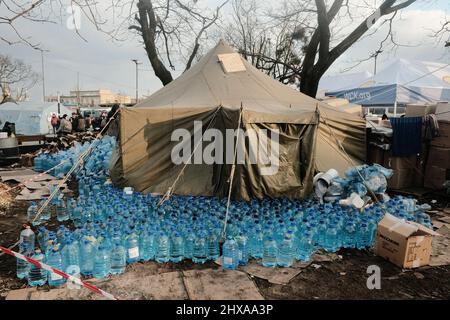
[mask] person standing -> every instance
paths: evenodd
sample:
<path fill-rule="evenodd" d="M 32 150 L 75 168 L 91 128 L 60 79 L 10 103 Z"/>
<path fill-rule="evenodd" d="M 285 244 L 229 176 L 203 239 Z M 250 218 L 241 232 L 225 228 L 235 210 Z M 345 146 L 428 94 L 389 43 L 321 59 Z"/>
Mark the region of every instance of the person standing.
<path fill-rule="evenodd" d="M 86 124 L 85 119 L 84 119 L 82 114 L 78 114 L 77 120 L 78 122 L 77 128 L 77 132 L 84 132 L 86 128 Z"/>
<path fill-rule="evenodd" d="M 70 134 L 72 131 L 72 126 L 71 122 L 67 119 L 67 114 L 64 114 L 61 120 L 60 125 L 57 131 L 55 132 L 60 133 L 63 135 L 66 134 Z"/>
<path fill-rule="evenodd" d="M 58 117 L 54 112 L 51 117 L 51 123 L 53 130 L 53 134 L 56 134 L 57 132 L 58 127 L 60 123 L 60 121 Z"/>

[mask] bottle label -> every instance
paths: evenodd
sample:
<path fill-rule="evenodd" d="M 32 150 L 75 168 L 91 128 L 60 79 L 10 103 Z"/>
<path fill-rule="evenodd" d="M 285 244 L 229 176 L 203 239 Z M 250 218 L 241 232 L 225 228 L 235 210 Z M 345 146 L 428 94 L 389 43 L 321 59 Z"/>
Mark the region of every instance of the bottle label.
<path fill-rule="evenodd" d="M 131 259 L 139 257 L 139 248 L 137 247 L 132 248 L 128 249 L 128 254 Z"/>
<path fill-rule="evenodd" d="M 241 250 L 239 250 L 238 255 L 238 259 L 241 260 L 242 260 L 243 254 Z"/>
<path fill-rule="evenodd" d="M 223 264 L 228 265 L 234 264 L 233 263 L 233 259 L 230 257 L 223 257 Z"/>
<path fill-rule="evenodd" d="M 62 279 L 63 277 L 60 275 L 52 272 L 50 276 L 51 280 L 54 281 Z"/>

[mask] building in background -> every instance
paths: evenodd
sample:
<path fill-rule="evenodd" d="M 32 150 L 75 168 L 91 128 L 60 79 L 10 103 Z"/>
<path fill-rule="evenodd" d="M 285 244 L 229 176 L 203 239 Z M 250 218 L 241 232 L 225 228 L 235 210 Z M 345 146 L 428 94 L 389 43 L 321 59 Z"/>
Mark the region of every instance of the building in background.
<path fill-rule="evenodd" d="M 131 104 L 132 100 L 130 96 L 114 93 L 110 90 L 106 89 L 101 89 L 97 90 L 72 90 L 69 95 L 60 95 L 60 102 L 65 105 L 85 107 L 109 106 L 117 103 L 122 104 Z M 54 102 L 58 100 L 58 96 L 46 96 L 46 101 L 50 102 Z"/>

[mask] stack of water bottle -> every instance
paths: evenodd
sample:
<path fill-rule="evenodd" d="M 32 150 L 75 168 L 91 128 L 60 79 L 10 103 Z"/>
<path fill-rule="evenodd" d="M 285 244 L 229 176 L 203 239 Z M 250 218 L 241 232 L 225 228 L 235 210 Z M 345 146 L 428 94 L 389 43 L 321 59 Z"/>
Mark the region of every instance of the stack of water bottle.
<path fill-rule="evenodd" d="M 341 207 L 338 202 L 321 205 L 315 200 L 266 199 L 261 201 L 241 202 L 231 202 L 226 226 L 226 201 L 211 197 L 174 196 L 158 207 L 159 198 L 134 192 L 130 189 L 120 190 L 106 183 L 104 179 L 84 176 L 79 182 L 79 198 L 58 199 L 51 206 L 56 207 L 56 216 L 59 221 L 71 220 L 75 228 L 70 230 L 62 224 L 56 231 L 47 230 L 43 225 L 38 227 L 37 240 L 40 250 L 34 250 L 34 234 L 29 227 L 22 232 L 21 252 L 69 273 L 79 273 L 87 277 L 103 278 L 110 274 L 118 274 L 124 272 L 127 263 L 154 260 L 159 263 L 189 260 L 201 264 L 209 260 L 217 260 L 222 253 L 222 264 L 225 269 L 232 269 L 248 263 L 249 258 L 260 259 L 264 267 L 289 267 L 295 260 L 308 261 L 316 250 L 323 249 L 332 253 L 343 247 L 363 249 L 373 245 L 377 223 L 383 218 L 383 212 L 377 203 L 361 212 L 351 207 Z M 423 207 L 417 206 L 413 199 L 396 197 L 383 204 L 389 212 L 401 218 L 430 226 L 431 222 Z M 29 285 L 42 285 L 48 276 L 49 285 L 57 285 L 65 280 L 56 275 L 47 274 L 33 266 L 18 261 L 18 277 L 28 277 Z M 34 218 L 39 206 L 32 204 L 27 211 L 31 222 Z M 52 210 L 46 210 L 44 215 L 37 219 L 35 225 L 46 221 L 52 215 Z M 222 230 L 226 230 L 225 241 L 221 249 Z"/>
<path fill-rule="evenodd" d="M 86 156 L 84 160 L 86 161 L 82 169 L 89 174 L 94 174 L 104 176 L 108 176 L 109 161 L 114 148 L 116 144 L 115 138 L 110 136 L 106 136 L 101 139 L 97 139 L 92 142 L 86 142 L 82 145 L 77 142 L 76 141 L 74 146 L 66 150 L 60 151 L 56 153 L 42 153 L 34 159 L 34 167 L 37 172 L 43 172 L 55 167 L 57 167 L 49 172 L 56 177 L 61 178 L 69 172 L 73 165 L 79 158 L 84 151 L 93 143 L 96 152 L 92 152 Z M 78 170 L 74 173 L 78 176 Z"/>

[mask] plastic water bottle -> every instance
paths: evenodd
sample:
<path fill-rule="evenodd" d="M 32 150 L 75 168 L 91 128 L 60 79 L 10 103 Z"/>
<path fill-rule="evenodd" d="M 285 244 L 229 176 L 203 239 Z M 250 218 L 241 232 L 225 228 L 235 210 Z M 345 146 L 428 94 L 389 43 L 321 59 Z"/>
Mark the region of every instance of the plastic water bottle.
<path fill-rule="evenodd" d="M 109 275 L 111 266 L 110 255 L 110 253 L 108 249 L 105 245 L 101 244 L 96 251 L 95 255 L 94 264 L 93 277 L 98 279 L 102 279 Z"/>
<path fill-rule="evenodd" d="M 94 261 L 95 249 L 96 249 L 94 244 L 93 241 L 87 239 L 83 239 L 80 246 L 80 269 L 82 275 L 87 276 L 87 277 L 92 276 L 94 268 Z"/>
<path fill-rule="evenodd" d="M 43 226 L 39 226 L 37 232 L 38 230 L 37 234 L 36 239 L 41 249 L 43 249 L 45 246 L 45 240 L 47 237 L 48 230 Z"/>
<path fill-rule="evenodd" d="M 208 259 L 213 261 L 217 260 L 220 254 L 219 238 L 215 232 L 211 231 L 209 234 L 208 241 Z"/>
<path fill-rule="evenodd" d="M 139 239 L 134 230 L 131 230 L 131 232 L 126 239 L 127 259 L 127 263 L 133 263 L 139 261 Z"/>
<path fill-rule="evenodd" d="M 207 246 L 204 232 L 200 232 L 196 237 L 194 242 L 193 253 L 192 261 L 195 263 L 202 264 L 206 262 L 207 258 Z"/>
<path fill-rule="evenodd" d="M 34 202 L 33 201 L 29 207 L 28 206 L 27 213 L 27 218 L 28 222 L 35 226 L 39 225 L 41 222 L 40 218 L 36 219 L 33 223 L 33 220 L 36 216 L 38 209 L 38 207 L 36 203 Z"/>
<path fill-rule="evenodd" d="M 25 244 L 29 247 L 31 251 L 33 251 L 35 247 L 35 234 L 30 227 L 31 226 L 26 225 L 24 229 L 21 231 L 20 236 L 20 243 L 24 243 Z"/>
<path fill-rule="evenodd" d="M 57 202 L 56 207 L 57 220 L 60 222 L 66 221 L 69 220 L 69 214 L 68 216 L 66 205 L 64 200 L 63 199 L 59 199 Z"/>
<path fill-rule="evenodd" d="M 53 206 L 49 205 L 45 208 L 44 208 L 39 217 L 40 220 L 43 221 L 47 221 L 51 219 L 52 211 L 52 207 Z M 41 202 L 41 204 L 42 206 L 44 202 Z"/>
<path fill-rule="evenodd" d="M 278 266 L 285 267 L 289 267 L 293 264 L 294 256 L 294 250 L 293 243 L 292 234 L 288 232 L 285 236 L 282 242 L 280 243 L 278 251 L 277 262 Z"/>
<path fill-rule="evenodd" d="M 298 240 L 297 256 L 297 260 L 303 261 L 305 262 L 309 261 L 311 256 L 314 251 L 313 236 L 312 230 L 308 228 L 304 233 L 302 237 Z"/>
<path fill-rule="evenodd" d="M 263 245 L 264 247 L 263 240 L 263 234 L 260 229 L 256 229 L 249 241 L 250 254 L 253 258 L 258 259 L 262 258 L 263 254 Z"/>
<path fill-rule="evenodd" d="M 264 249 L 263 253 L 262 264 L 264 267 L 268 267 L 272 268 L 276 266 L 277 264 L 277 260 L 278 250 L 276 242 L 272 236 L 268 236 L 265 242 L 264 243 Z"/>
<path fill-rule="evenodd" d="M 236 242 L 232 237 L 230 234 L 227 238 L 227 239 L 223 245 L 223 249 L 222 262 L 223 268 L 228 270 L 232 270 L 236 269 L 239 263 L 239 250 L 238 246 Z"/>
<path fill-rule="evenodd" d="M 184 244 L 183 237 L 177 232 L 175 232 L 171 238 L 170 251 L 170 261 L 177 263 L 177 262 L 181 262 L 184 258 Z"/>
<path fill-rule="evenodd" d="M 338 231 L 337 227 L 336 222 L 332 221 L 328 226 L 328 227 L 326 231 L 326 235 L 324 245 L 324 249 L 329 252 L 336 252 L 338 248 L 337 244 L 338 242 Z"/>
<path fill-rule="evenodd" d="M 154 258 L 155 254 L 155 243 L 153 234 L 151 234 L 144 230 L 139 238 L 139 250 L 140 260 L 145 262 L 150 260 Z"/>
<path fill-rule="evenodd" d="M 63 265 L 64 271 L 78 269 L 80 268 L 80 259 L 81 261 L 80 254 L 80 246 L 79 246 L 77 241 L 72 237 L 74 236 L 69 236 L 64 246 L 61 251 L 63 261 Z"/>
<path fill-rule="evenodd" d="M 192 229 L 190 229 L 187 232 L 187 236 L 186 234 L 184 242 L 185 244 L 185 258 L 190 259 L 192 259 L 193 253 L 194 244 L 195 240 L 195 236 Z"/>
<path fill-rule="evenodd" d="M 370 229 L 367 223 L 366 222 L 362 222 L 359 227 L 359 229 L 357 233 L 356 245 L 357 249 L 363 249 L 369 246 L 370 237 L 371 237 L 370 233 Z"/>
<path fill-rule="evenodd" d="M 244 265 L 248 264 L 248 240 L 244 233 L 242 231 L 237 238 L 238 251 L 238 255 L 239 265 Z"/>
<path fill-rule="evenodd" d="M 52 266 L 54 268 L 62 271 L 63 267 L 63 260 L 62 258 L 60 244 L 57 244 L 51 248 L 48 252 L 46 259 L 48 265 Z M 48 284 L 51 286 L 57 286 L 61 285 L 65 283 L 65 279 L 60 275 L 59 274 L 48 271 Z"/>
<path fill-rule="evenodd" d="M 170 259 L 170 244 L 168 236 L 162 231 L 158 234 L 158 236 L 156 241 L 155 256 L 155 260 L 159 263 L 165 263 L 169 261 Z"/>
<path fill-rule="evenodd" d="M 355 246 L 356 224 L 353 221 L 349 220 L 345 226 L 344 241 L 344 247 L 347 248 L 354 248 Z"/>
<path fill-rule="evenodd" d="M 29 271 L 28 278 L 28 285 L 33 287 L 36 286 L 43 286 L 47 281 L 47 271 L 34 265 L 35 264 L 31 264 Z M 40 249 L 36 249 L 31 257 L 33 259 L 41 263 L 45 263 L 45 257 L 43 253 L 42 253 Z"/>
<path fill-rule="evenodd" d="M 26 261 L 17 258 L 17 266 L 16 273 L 18 278 L 21 279 L 26 279 L 28 276 L 30 268 L 30 264 Z M 19 246 L 19 253 L 20 253 L 25 256 L 30 256 L 31 252 L 31 251 L 29 247 L 26 243 L 20 243 Z"/>
<path fill-rule="evenodd" d="M 126 268 L 126 253 L 125 248 L 122 244 L 120 240 L 117 239 L 113 244 L 111 252 L 111 274 L 120 274 L 124 272 Z"/>

